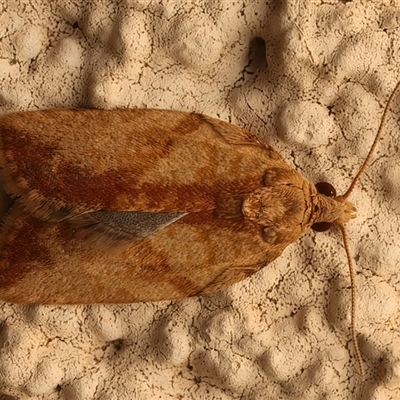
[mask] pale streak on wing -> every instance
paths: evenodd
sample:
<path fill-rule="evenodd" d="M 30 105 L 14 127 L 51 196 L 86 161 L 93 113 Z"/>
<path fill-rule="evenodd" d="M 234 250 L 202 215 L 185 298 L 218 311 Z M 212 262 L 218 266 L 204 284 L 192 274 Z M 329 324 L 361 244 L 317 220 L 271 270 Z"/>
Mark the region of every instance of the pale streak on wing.
<path fill-rule="evenodd" d="M 117 248 L 124 247 L 130 244 L 138 241 L 153 234 L 183 217 L 188 214 L 177 212 L 166 213 L 144 212 L 112 211 L 97 211 L 79 215 L 70 219 L 69 222 L 74 226 L 79 227 L 78 233 L 101 247 L 111 248 L 116 246 Z"/>

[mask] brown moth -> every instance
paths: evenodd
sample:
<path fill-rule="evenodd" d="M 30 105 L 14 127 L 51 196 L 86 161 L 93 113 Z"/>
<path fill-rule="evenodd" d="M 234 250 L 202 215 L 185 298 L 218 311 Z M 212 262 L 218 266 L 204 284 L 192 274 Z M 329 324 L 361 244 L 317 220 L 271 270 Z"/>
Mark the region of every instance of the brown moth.
<path fill-rule="evenodd" d="M 1 148 L 1 166 L 6 191 L 16 200 L 4 221 L 0 239 L 0 299 L 10 302 L 56 304 L 87 303 L 124 303 L 173 299 L 210 293 L 227 287 L 251 275 L 278 257 L 287 245 L 295 241 L 315 223 L 337 221 L 344 223 L 355 216 L 353 205 L 345 200 L 327 197 L 318 193 L 316 188 L 286 163 L 274 149 L 238 127 L 203 115 L 161 110 L 79 110 L 56 109 L 43 111 L 8 114 L 0 118 Z"/>
<path fill-rule="evenodd" d="M 315 186 L 290 167 L 274 149 L 241 128 L 200 114 L 148 109 L 100 110 L 53 109 L 44 111 L 13 113 L 0 117 L 1 165 L 5 190 L 15 201 L 4 219 L 0 236 L 0 299 L 7 302 L 53 304 L 125 303 L 174 299 L 211 293 L 227 287 L 248 277 L 277 258 L 285 248 L 313 226 L 317 230 L 323 230 L 330 224 L 338 224 L 344 233 L 344 224 L 355 216 L 355 207 L 346 199 L 376 146 L 381 128 L 368 157 L 348 192 L 342 196 L 336 196 L 330 185 L 322 184 Z"/>

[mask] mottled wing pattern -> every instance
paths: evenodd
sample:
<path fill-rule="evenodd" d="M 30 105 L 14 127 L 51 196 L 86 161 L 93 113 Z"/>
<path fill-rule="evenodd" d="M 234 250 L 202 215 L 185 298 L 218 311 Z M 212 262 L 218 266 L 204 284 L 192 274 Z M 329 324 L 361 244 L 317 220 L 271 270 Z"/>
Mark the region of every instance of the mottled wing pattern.
<path fill-rule="evenodd" d="M 242 129 L 221 121 L 197 114 L 158 110 L 51 110 L 10 114 L 0 118 L 1 145 L 0 164 L 3 169 L 7 193 L 20 197 L 21 203 L 28 212 L 45 219 L 59 220 L 86 212 L 103 210 L 114 211 L 166 212 L 195 212 L 213 209 L 221 194 L 246 193 L 261 185 L 264 171 L 273 164 L 282 163 L 284 168 L 289 168 L 277 152 L 260 142 Z"/>
<path fill-rule="evenodd" d="M 20 207 L 14 207 L 6 218 L 0 237 L 0 298 L 4 301 L 19 303 L 64 304 L 122 303 L 165 300 L 199 295 L 223 289 L 249 276 L 277 257 L 283 249 L 267 247 L 254 226 L 250 221 L 215 220 L 212 212 L 190 214 L 167 226 L 156 233 L 132 244 L 123 252 L 109 252 L 98 248 L 94 249 L 77 236 L 73 226 L 67 222 L 50 223 L 28 215 Z"/>
<path fill-rule="evenodd" d="M 4 222 L 0 237 L 0 298 L 10 302 L 51 304 L 92 303 L 121 303 L 179 298 L 212 292 L 226 287 L 245 278 L 276 258 L 287 244 L 269 246 L 265 241 L 258 225 L 243 217 L 241 208 L 244 196 L 263 186 L 265 171 L 274 168 L 291 170 L 276 151 L 240 128 L 203 115 L 159 110 L 50 110 L 37 112 L 9 114 L 0 118 L 1 149 L 0 160 L 5 188 L 16 200 Z"/>

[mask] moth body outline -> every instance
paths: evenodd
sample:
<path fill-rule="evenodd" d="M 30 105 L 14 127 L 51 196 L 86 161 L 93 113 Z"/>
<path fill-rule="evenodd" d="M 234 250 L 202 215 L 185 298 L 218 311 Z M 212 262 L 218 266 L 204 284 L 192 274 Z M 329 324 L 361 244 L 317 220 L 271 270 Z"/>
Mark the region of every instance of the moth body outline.
<path fill-rule="evenodd" d="M 223 289 L 251 275 L 277 258 L 286 246 L 295 241 L 315 223 L 344 221 L 354 217 L 354 207 L 344 199 L 326 197 L 318 193 L 317 189 L 284 161 L 272 147 L 241 128 L 201 114 L 162 110 L 54 110 L 8 114 L 0 118 L 1 148 L 0 162 L 7 192 L 16 200 L 5 220 L 0 237 L 0 298 L 11 302 L 56 304 L 154 301 L 199 295 Z M 35 240 L 28 241 L 21 233 L 22 228 L 32 232 Z M 17 250 L 23 248 L 28 253 L 22 258 Z M 113 270 L 106 268 L 112 262 Z"/>

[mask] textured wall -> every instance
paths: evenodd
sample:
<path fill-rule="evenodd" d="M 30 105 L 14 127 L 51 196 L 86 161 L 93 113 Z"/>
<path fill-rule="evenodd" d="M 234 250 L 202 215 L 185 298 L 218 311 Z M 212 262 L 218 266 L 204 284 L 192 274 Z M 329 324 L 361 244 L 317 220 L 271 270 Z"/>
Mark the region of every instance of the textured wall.
<path fill-rule="evenodd" d="M 400 323 L 399 319 L 400 205 L 399 100 L 397 96 L 375 159 L 351 197 L 358 209 L 358 218 L 347 225 L 357 269 L 359 342 L 366 369 L 366 381 L 360 381 L 349 332 L 350 295 L 347 264 L 339 232 L 307 235 L 286 250 L 279 259 L 248 280 L 216 295 L 152 304 L 59 307 L 0 305 L 0 393 L 3 399 L 315 399 L 398 399 L 400 395 Z M 293 166 L 312 181 L 328 180 L 341 192 L 347 188 L 371 145 L 389 94 L 400 78 L 400 7 L 396 1 L 257 1 L 166 1 L 111 1 L 87 2 L 43 0 L 37 1 L 3 1 L 0 5 L 0 112 L 58 107 L 152 107 L 201 112 L 230 121 L 253 132 L 276 148 Z"/>

